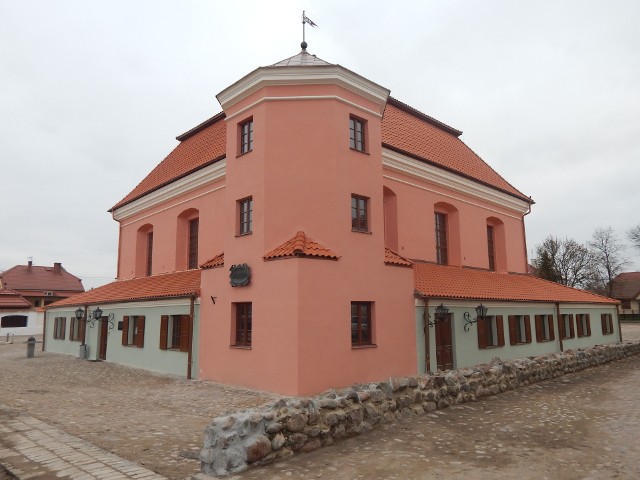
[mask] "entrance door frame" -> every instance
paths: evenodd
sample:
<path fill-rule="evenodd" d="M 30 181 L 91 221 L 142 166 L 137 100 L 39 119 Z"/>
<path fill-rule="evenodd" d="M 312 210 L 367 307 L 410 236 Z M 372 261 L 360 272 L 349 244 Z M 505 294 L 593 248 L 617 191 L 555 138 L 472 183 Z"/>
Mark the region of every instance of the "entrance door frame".
<path fill-rule="evenodd" d="M 453 329 L 452 314 L 448 313 L 444 318 L 435 323 L 435 348 L 437 369 L 442 370 L 450 370 L 454 368 L 453 335 Z"/>
<path fill-rule="evenodd" d="M 107 317 L 102 316 L 100 320 L 100 326 L 98 342 L 98 360 L 106 360 L 107 347 L 108 343 L 108 339 L 109 323 Z"/>

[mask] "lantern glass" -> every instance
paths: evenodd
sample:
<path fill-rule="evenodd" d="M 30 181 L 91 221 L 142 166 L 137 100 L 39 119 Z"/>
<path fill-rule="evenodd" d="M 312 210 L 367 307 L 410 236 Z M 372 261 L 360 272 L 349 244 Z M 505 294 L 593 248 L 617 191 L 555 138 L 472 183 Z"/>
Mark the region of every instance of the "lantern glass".
<path fill-rule="evenodd" d="M 477 316 L 481 318 L 486 316 L 488 309 L 487 307 L 482 304 L 480 304 L 480 305 L 476 307 L 476 310 Z"/>
<path fill-rule="evenodd" d="M 78 308 L 75 312 L 75 318 L 79 320 L 83 318 L 84 314 L 82 308 Z"/>
<path fill-rule="evenodd" d="M 100 320 L 102 316 L 103 311 L 98 307 L 94 312 L 94 319 L 96 320 Z"/>

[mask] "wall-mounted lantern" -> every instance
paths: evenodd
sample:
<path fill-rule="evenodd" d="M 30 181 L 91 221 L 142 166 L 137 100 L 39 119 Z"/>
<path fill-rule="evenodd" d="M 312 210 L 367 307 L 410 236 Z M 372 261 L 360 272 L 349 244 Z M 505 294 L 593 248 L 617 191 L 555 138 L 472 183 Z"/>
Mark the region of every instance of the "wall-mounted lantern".
<path fill-rule="evenodd" d="M 471 319 L 469 312 L 465 312 L 463 316 L 465 320 L 464 331 L 468 332 L 471 326 L 479 320 L 483 318 L 487 315 L 488 308 L 482 304 L 480 304 L 475 308 L 476 314 L 476 318 Z"/>

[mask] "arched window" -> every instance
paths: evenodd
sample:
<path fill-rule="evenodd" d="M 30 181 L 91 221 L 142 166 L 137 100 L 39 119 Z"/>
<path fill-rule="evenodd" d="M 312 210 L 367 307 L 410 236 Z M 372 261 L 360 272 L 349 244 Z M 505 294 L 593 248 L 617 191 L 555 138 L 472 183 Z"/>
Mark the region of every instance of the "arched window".
<path fill-rule="evenodd" d="M 488 217 L 486 220 L 487 256 L 488 260 L 488 269 L 494 271 L 506 271 L 506 255 L 505 232 L 504 223 L 499 219 L 495 217 Z"/>
<path fill-rule="evenodd" d="M 153 226 L 150 224 L 146 224 L 138 228 L 136 240 L 136 250 L 135 273 L 135 277 L 149 276 L 153 273 Z"/>
<path fill-rule="evenodd" d="M 385 246 L 397 252 L 399 247 L 398 232 L 397 196 L 392 190 L 385 186 L 383 189 L 383 202 L 384 222 Z"/>
<path fill-rule="evenodd" d="M 193 269 L 199 267 L 198 258 L 199 217 L 199 211 L 196 209 L 187 209 L 178 216 L 176 248 L 176 270 Z"/>
<path fill-rule="evenodd" d="M 434 204 L 435 255 L 436 263 L 444 265 L 461 265 L 460 227 L 459 224 L 459 212 L 453 205 L 442 202 Z"/>

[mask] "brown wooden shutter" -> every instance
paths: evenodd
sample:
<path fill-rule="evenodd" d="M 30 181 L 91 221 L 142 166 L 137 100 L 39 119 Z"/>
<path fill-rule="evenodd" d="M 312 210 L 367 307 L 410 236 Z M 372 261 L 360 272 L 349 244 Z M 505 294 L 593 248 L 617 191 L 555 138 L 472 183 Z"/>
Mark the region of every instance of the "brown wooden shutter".
<path fill-rule="evenodd" d="M 608 314 L 601 314 L 601 320 L 602 334 L 606 334 L 608 333 L 607 326 L 607 319 L 606 315 Z"/>
<path fill-rule="evenodd" d="M 136 344 L 138 348 L 143 348 L 144 346 L 144 340 L 145 320 L 145 316 L 137 316 L 137 331 Z"/>
<path fill-rule="evenodd" d="M 478 349 L 487 349 L 486 336 L 486 324 L 487 318 L 479 318 L 477 322 L 478 345 Z"/>
<path fill-rule="evenodd" d="M 122 341 L 122 345 L 126 346 L 127 344 L 128 346 L 128 340 L 129 334 L 128 336 L 129 328 L 129 316 L 123 316 L 123 320 Z"/>
<path fill-rule="evenodd" d="M 188 352 L 189 348 L 189 342 L 191 334 L 191 315 L 181 315 L 181 327 L 180 350 L 182 352 Z"/>
<path fill-rule="evenodd" d="M 543 331 L 543 326 L 542 322 L 544 317 L 541 315 L 535 315 L 534 318 L 535 323 L 536 341 L 540 342 L 544 340 L 543 335 L 544 329 Z"/>
<path fill-rule="evenodd" d="M 79 320 L 79 326 L 78 330 L 79 338 L 84 344 L 85 339 L 86 325 L 86 323 L 84 317 L 83 318 Z"/>
<path fill-rule="evenodd" d="M 532 333 L 531 329 L 530 316 L 525 314 L 524 318 L 526 339 L 526 343 L 532 343 Z"/>
<path fill-rule="evenodd" d="M 573 314 L 569 314 L 569 319 L 570 327 L 569 338 L 573 338 L 575 337 L 574 322 L 574 316 Z"/>
<path fill-rule="evenodd" d="M 585 335 L 585 332 L 583 332 L 582 323 L 583 314 L 577 314 L 576 317 L 576 321 L 577 337 L 581 337 Z"/>
<path fill-rule="evenodd" d="M 547 315 L 545 319 L 545 321 L 547 321 L 549 326 L 550 340 L 555 340 L 555 336 L 554 319 L 553 315 Z"/>
<path fill-rule="evenodd" d="M 62 320 L 62 334 L 61 339 L 65 340 L 66 328 L 66 317 L 63 317 Z"/>
<path fill-rule="evenodd" d="M 166 350 L 168 342 L 168 331 L 169 315 L 162 315 L 161 318 L 160 332 L 159 347 L 162 350 Z"/>
<path fill-rule="evenodd" d="M 518 343 L 517 332 L 517 323 L 516 325 L 517 320 L 516 316 L 510 315 L 508 317 L 509 333 L 510 341 L 510 345 L 515 345 Z"/>
<path fill-rule="evenodd" d="M 69 339 L 71 340 L 75 340 L 74 333 L 74 331 L 75 323 L 77 319 L 75 317 L 71 317 L 70 320 Z"/>
<path fill-rule="evenodd" d="M 503 346 L 505 345 L 504 328 L 503 321 L 503 316 L 500 315 L 495 317 L 496 321 L 496 325 L 498 340 L 498 346 L 502 347 Z"/>
<path fill-rule="evenodd" d="M 587 335 L 587 336 L 591 336 L 590 316 L 590 315 L 591 314 L 586 314 L 586 323 L 587 331 L 583 333 Z"/>

